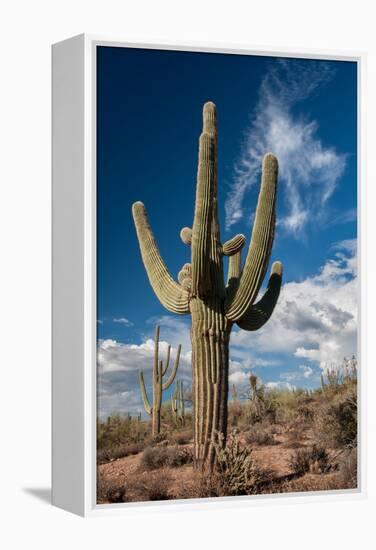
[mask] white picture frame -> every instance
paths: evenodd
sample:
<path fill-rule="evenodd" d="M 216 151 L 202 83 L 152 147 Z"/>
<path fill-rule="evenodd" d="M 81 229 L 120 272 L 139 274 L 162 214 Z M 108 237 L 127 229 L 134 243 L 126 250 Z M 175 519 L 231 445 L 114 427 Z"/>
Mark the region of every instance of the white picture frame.
<path fill-rule="evenodd" d="M 364 498 L 366 494 L 366 452 L 365 381 L 366 377 L 364 320 L 365 316 L 365 261 L 363 257 L 364 241 L 365 181 L 364 177 L 365 155 L 364 141 L 365 101 L 364 95 L 365 55 L 339 52 L 254 49 L 248 45 L 242 48 L 219 44 L 132 44 L 112 39 L 83 34 L 52 45 L 52 153 L 53 263 L 52 396 L 52 500 L 54 505 L 82 516 L 131 512 L 149 507 L 193 508 L 204 507 L 266 505 L 271 499 L 275 502 L 309 501 Z M 96 72 L 96 47 L 104 45 L 123 48 L 136 47 L 156 49 L 260 55 L 354 61 L 358 66 L 358 209 L 360 286 L 358 300 L 360 312 L 358 338 L 359 361 L 361 365 L 359 376 L 359 487 L 353 490 L 244 497 L 231 497 L 182 501 L 169 501 L 162 504 L 149 503 L 96 505 L 96 215 L 96 99 L 95 94 Z M 68 339 L 70 346 L 64 345 Z"/>

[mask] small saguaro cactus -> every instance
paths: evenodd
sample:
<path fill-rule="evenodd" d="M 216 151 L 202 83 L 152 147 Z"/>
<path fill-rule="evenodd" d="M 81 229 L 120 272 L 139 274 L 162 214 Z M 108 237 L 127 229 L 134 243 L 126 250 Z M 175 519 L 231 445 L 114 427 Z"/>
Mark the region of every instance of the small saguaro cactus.
<path fill-rule="evenodd" d="M 249 378 L 250 382 L 251 391 L 251 395 L 250 393 L 251 400 L 256 400 L 257 398 L 257 385 L 258 379 L 257 381 L 257 376 L 253 374 L 251 374 Z"/>
<path fill-rule="evenodd" d="M 171 347 L 168 344 L 166 361 L 159 360 L 159 343 L 160 327 L 157 325 L 155 335 L 154 357 L 153 364 L 153 382 L 152 386 L 153 396 L 153 403 L 151 405 L 147 395 L 143 373 L 142 370 L 139 374 L 140 387 L 144 406 L 146 413 L 152 417 L 152 432 L 153 436 L 160 433 L 160 423 L 161 413 L 162 395 L 163 391 L 168 389 L 174 381 L 179 363 L 181 348 L 181 344 L 178 347 L 173 368 L 167 380 L 163 384 L 163 378 L 166 374 L 169 367 Z"/>
<path fill-rule="evenodd" d="M 175 389 L 171 397 L 171 407 L 174 419 L 176 426 L 184 426 L 185 422 L 185 406 L 184 401 L 183 382 L 178 380 L 176 384 Z"/>
<path fill-rule="evenodd" d="M 213 467 L 215 459 L 214 436 L 221 433 L 221 440 L 225 445 L 227 429 L 229 358 L 229 342 L 231 329 L 234 324 L 245 330 L 254 331 L 263 326 L 271 316 L 279 295 L 282 277 L 282 264 L 276 261 L 272 266 L 268 286 L 262 298 L 256 302 L 268 265 L 274 237 L 278 163 L 274 154 L 265 154 L 262 165 L 261 186 L 249 249 L 243 267 L 241 254 L 246 239 L 242 233 L 221 244 L 217 206 L 217 131 L 216 108 L 213 102 L 207 102 L 203 110 L 203 130 L 200 136 L 195 208 L 192 228 L 184 227 L 180 234 L 182 241 L 191 249 L 191 262 L 183 265 L 176 282 L 171 276 L 161 256 L 148 220 L 145 207 L 140 201 L 133 204 L 133 214 L 143 262 L 153 289 L 163 306 L 175 314 L 191 314 L 192 368 L 195 465 Z M 227 284 L 224 279 L 223 256 L 229 257 Z"/>

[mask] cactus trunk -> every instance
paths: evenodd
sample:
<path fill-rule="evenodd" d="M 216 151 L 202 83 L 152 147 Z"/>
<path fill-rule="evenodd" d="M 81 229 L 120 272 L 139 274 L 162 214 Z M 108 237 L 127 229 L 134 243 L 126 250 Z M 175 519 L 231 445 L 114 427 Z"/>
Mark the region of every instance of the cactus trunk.
<path fill-rule="evenodd" d="M 192 346 L 193 400 L 194 436 L 194 451 L 196 467 L 207 463 L 212 466 L 214 458 L 212 443 L 216 432 L 221 433 L 226 437 L 227 427 L 227 407 L 229 359 L 228 348 L 231 326 L 223 313 L 205 304 L 197 298 L 192 305 L 192 330 L 191 334 Z"/>

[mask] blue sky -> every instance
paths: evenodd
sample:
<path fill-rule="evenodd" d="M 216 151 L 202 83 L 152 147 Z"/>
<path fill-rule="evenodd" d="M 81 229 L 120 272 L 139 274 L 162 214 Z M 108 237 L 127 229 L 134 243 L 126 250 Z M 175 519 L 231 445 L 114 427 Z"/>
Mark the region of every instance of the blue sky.
<path fill-rule="evenodd" d="M 98 272 L 99 406 L 101 415 L 116 410 L 141 410 L 136 376 L 141 366 L 150 375 L 151 338 L 157 321 L 161 324 L 161 339 L 183 344 L 181 375 L 189 385 L 189 318 L 170 315 L 160 304 L 149 285 L 140 256 L 131 214 L 131 204 L 137 200 L 144 202 L 163 257 L 174 277 L 189 258 L 189 250 L 179 239 L 180 228 L 192 224 L 198 144 L 204 101 L 216 102 L 218 115 L 218 185 L 222 241 L 242 231 L 249 238 L 258 191 L 260 159 L 269 150 L 277 154 L 280 166 L 276 237 L 271 259 L 284 263 L 284 288 L 272 321 L 256 334 L 235 329 L 232 334 L 230 382 L 245 389 L 250 368 L 269 385 L 315 387 L 324 365 L 356 351 L 356 80 L 356 63 L 117 48 L 99 47 L 97 62 L 97 114 Z"/>

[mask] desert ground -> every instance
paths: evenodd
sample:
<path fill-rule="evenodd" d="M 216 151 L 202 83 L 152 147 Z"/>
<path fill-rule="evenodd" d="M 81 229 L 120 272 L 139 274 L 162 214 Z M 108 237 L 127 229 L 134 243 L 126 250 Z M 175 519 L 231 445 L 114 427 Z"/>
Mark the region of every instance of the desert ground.
<path fill-rule="evenodd" d="M 345 373 L 333 370 L 322 377 L 321 387 L 314 390 L 278 390 L 259 385 L 255 376 L 250 382 L 249 391 L 241 396 L 233 386 L 229 402 L 227 446 L 223 449 L 218 442 L 216 447 L 217 463 L 215 471 L 209 475 L 194 467 L 192 421 L 189 411 L 190 395 L 186 392 L 187 413 L 177 423 L 168 401 L 162 408 L 161 433 L 152 438 L 150 421 L 128 415 L 113 415 L 97 424 L 97 500 L 98 504 L 259 494 L 352 489 L 357 487 L 357 388 L 355 371 Z"/>

